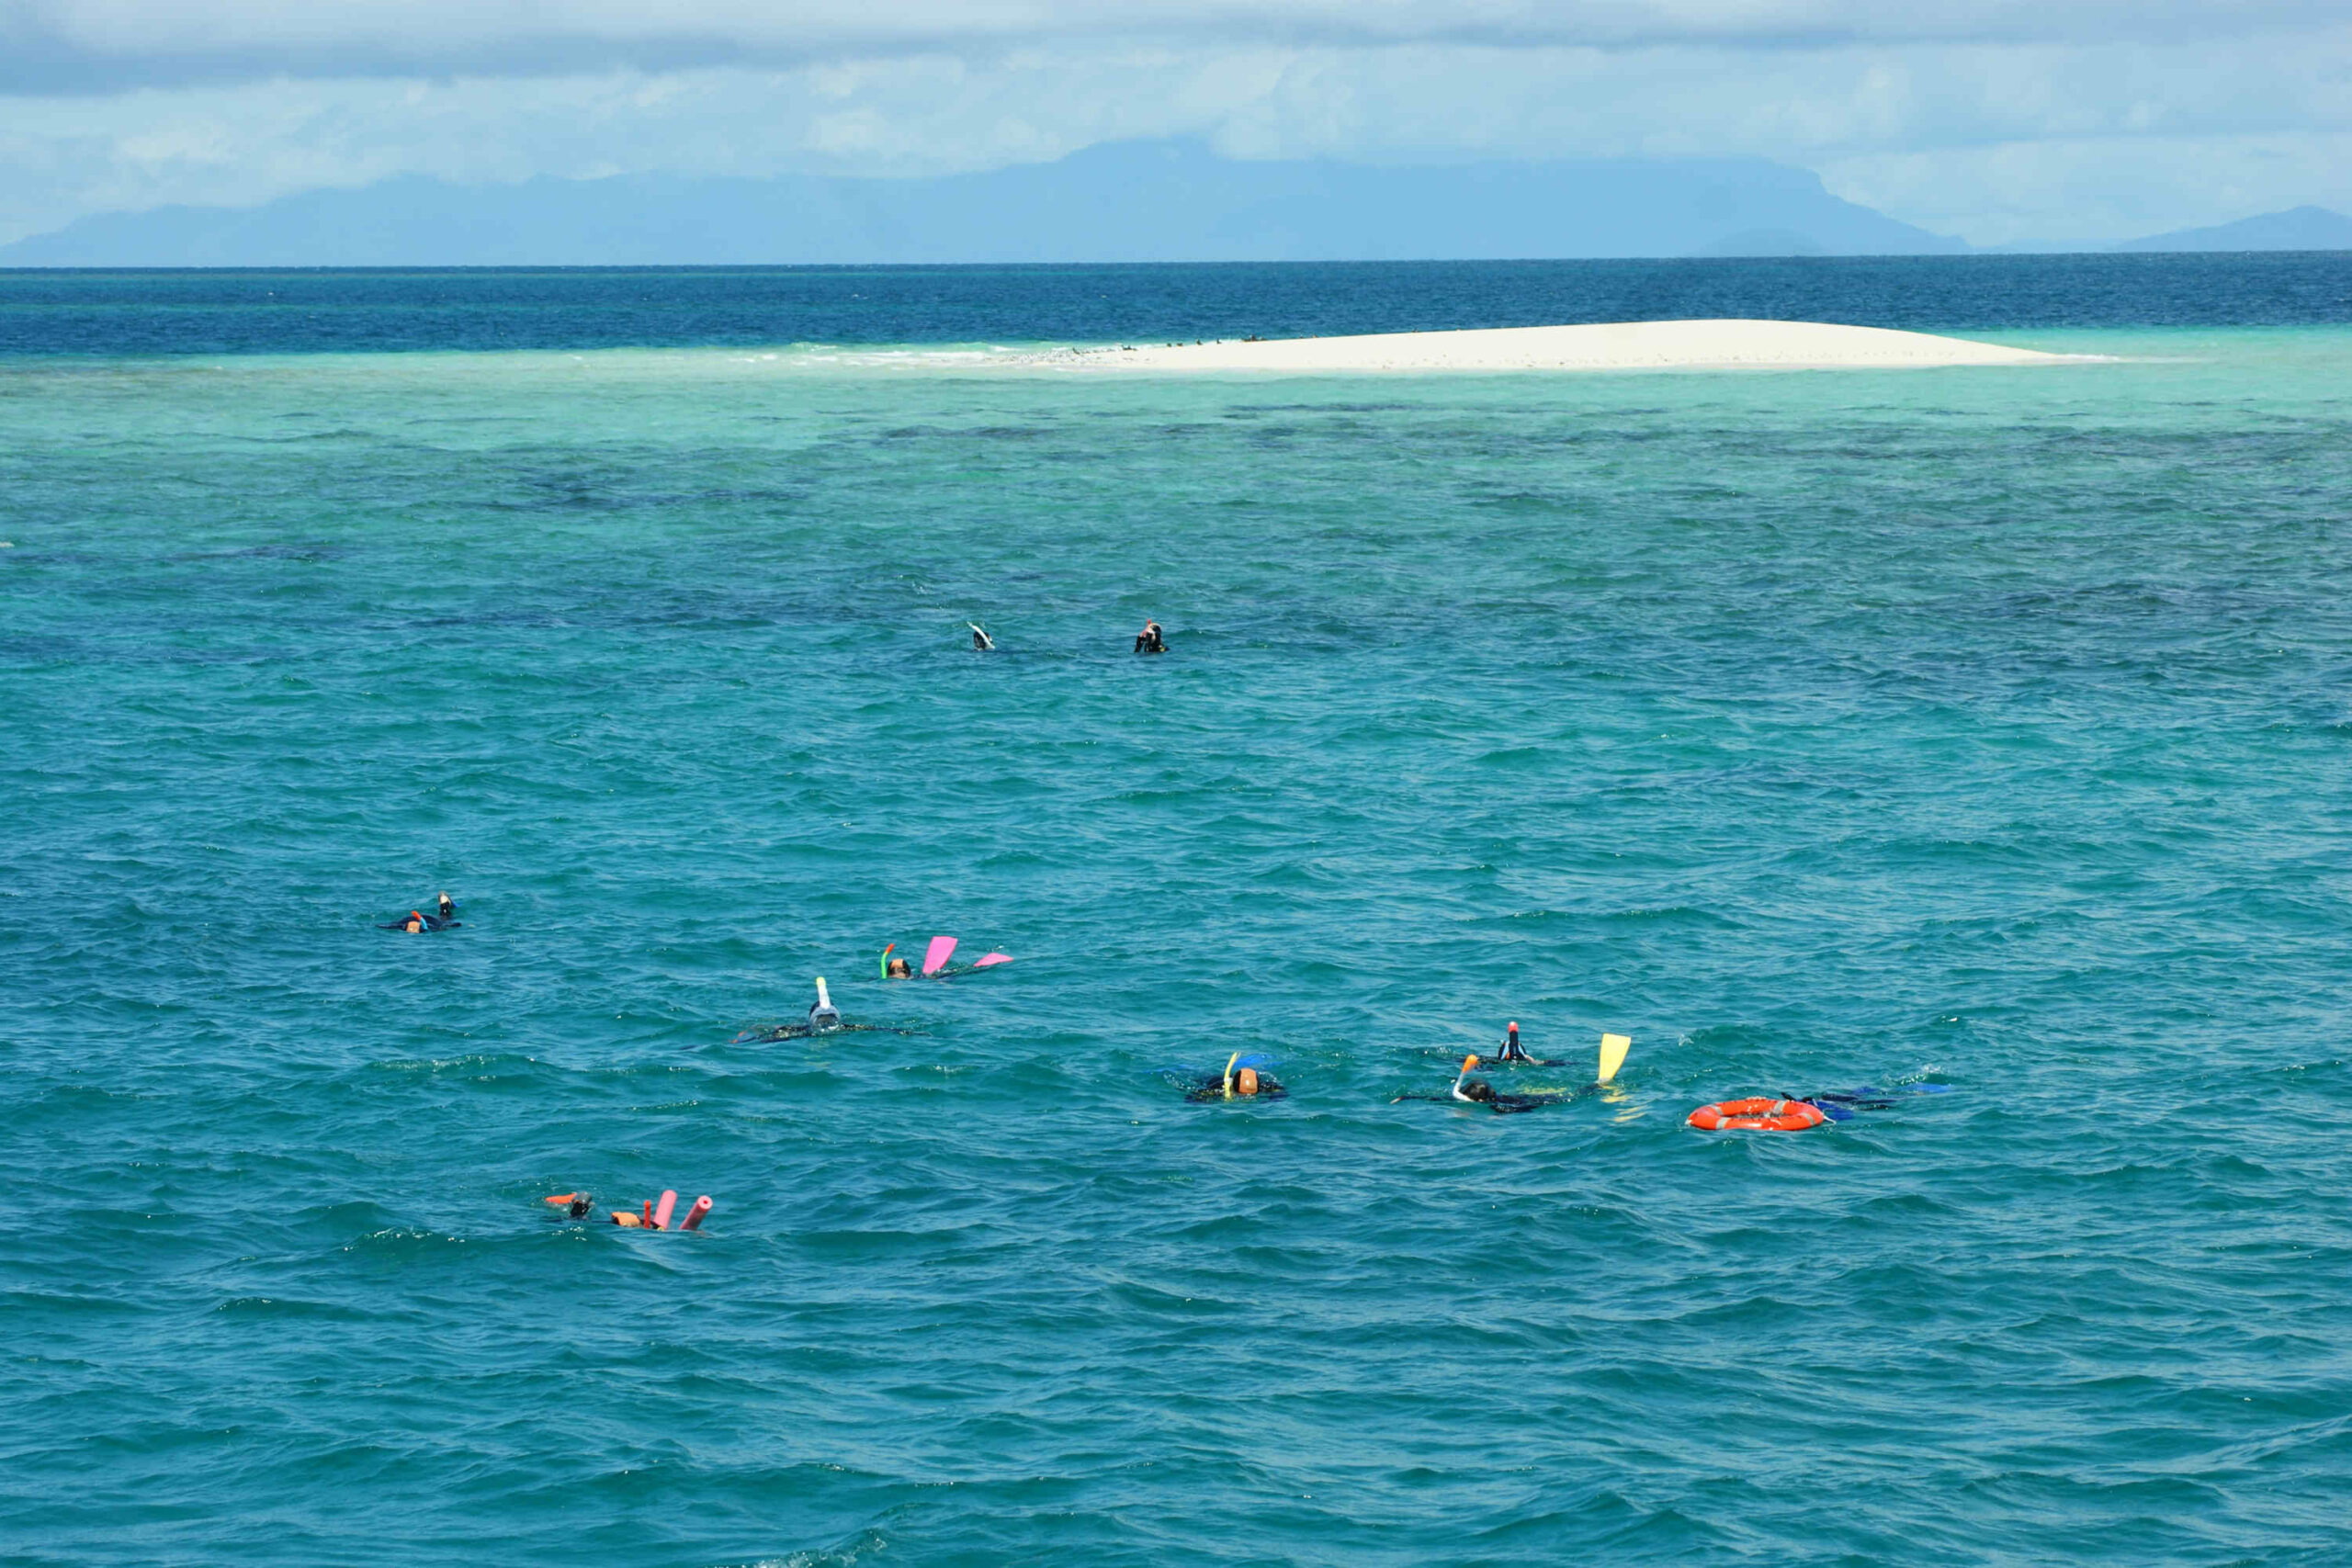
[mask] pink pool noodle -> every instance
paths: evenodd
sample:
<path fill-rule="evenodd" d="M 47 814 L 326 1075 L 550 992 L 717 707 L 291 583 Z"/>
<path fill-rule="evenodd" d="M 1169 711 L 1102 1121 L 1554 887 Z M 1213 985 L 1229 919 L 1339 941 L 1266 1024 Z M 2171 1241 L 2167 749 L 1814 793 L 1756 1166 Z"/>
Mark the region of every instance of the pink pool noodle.
<path fill-rule="evenodd" d="M 939 936 L 933 939 L 928 947 L 922 972 L 924 976 L 932 976 L 947 964 L 957 943 L 957 939 L 951 936 Z"/>
<path fill-rule="evenodd" d="M 675 1205 L 677 1195 L 674 1190 L 665 1190 L 662 1194 L 652 1220 L 653 1228 L 667 1229 Z"/>
<path fill-rule="evenodd" d="M 975 969 L 1012 961 L 1012 955 L 1001 953 L 991 952 L 977 961 L 974 965 Z"/>
<path fill-rule="evenodd" d="M 679 1226 L 683 1230 L 691 1231 L 697 1229 L 713 1206 L 711 1198 L 705 1194 L 697 1199 Z"/>

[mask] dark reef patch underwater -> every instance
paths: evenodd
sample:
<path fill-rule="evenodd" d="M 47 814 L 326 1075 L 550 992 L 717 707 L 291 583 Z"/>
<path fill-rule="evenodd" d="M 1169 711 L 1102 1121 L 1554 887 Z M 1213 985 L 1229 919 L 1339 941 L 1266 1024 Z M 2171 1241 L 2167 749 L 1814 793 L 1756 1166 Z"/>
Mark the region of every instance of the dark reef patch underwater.
<path fill-rule="evenodd" d="M 896 272 L 861 300 L 855 274 L 0 276 L 0 1060 L 8 1070 L 0 1555 L 26 1563 L 2049 1563 L 2335 1564 L 2352 1557 L 2352 1226 L 2345 1203 L 2352 825 L 2352 257 Z M 2018 370 L 1282 379 L 987 373 L 970 344 L 1165 330 L 1372 330 L 1558 319 L 1567 299 L 1623 315 L 1773 313 L 1979 333 L 2116 361 Z M 1415 1103 L 1517 1019 L 1535 1056 L 1502 1088 L 1577 1089 L 1603 1028 L 1634 1039 L 1618 1084 L 1523 1116 Z M 1702 1101 L 1929 1081 L 1950 1086 L 1801 1134 L 1702 1134 L 1683 1121 Z M 541 1198 L 582 1190 L 624 1208 L 669 1188 L 717 1201 L 695 1236 L 569 1224 Z M 989 973 L 886 984 L 875 954 L 944 931 L 1018 958 Z M 1193 1106 L 1160 1069 L 1262 1054 L 1284 1099 Z M 919 1031 L 737 1042 L 749 1021 L 800 1018 L 820 974 L 851 1019 Z M 463 926 L 416 936 L 377 930 L 447 887 Z M 1148 615 L 1170 652 L 1130 653 Z"/>

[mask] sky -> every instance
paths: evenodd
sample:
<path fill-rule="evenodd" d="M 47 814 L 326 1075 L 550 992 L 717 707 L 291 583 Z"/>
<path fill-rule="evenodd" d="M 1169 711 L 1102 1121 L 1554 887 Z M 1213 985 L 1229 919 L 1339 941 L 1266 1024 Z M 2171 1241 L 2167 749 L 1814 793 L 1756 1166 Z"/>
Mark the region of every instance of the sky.
<path fill-rule="evenodd" d="M 1370 164 L 1628 156 L 1761 156 L 1817 172 L 1835 194 L 1975 244 L 2121 239 L 2312 203 L 2352 213 L 2352 0 L 0 0 L 0 244 L 90 213 L 182 204 L 248 206 L 297 191 L 418 173 L 470 184 L 630 173 L 933 175 L 1050 160 L 1101 141 L 1197 135 L 1238 159 L 1327 157 Z"/>

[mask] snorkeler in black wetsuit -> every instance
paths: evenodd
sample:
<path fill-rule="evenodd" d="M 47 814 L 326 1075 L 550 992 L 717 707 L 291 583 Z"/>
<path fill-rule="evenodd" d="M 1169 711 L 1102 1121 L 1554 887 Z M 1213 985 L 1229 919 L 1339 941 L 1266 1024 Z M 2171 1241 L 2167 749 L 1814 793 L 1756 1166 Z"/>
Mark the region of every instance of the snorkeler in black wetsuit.
<path fill-rule="evenodd" d="M 445 892 L 438 896 L 436 912 L 429 915 L 418 910 L 413 910 L 402 919 L 379 925 L 379 929 L 409 932 L 435 931 L 459 927 L 463 923 L 455 919 L 456 907 L 448 895 Z"/>
<path fill-rule="evenodd" d="M 1401 1094 L 1393 1098 L 1391 1104 L 1409 1100 L 1441 1102 L 1456 1101 L 1484 1105 L 1498 1114 L 1524 1112 L 1576 1098 L 1567 1094 L 1499 1094 L 1486 1081 L 1468 1077 L 1480 1062 L 1476 1055 L 1464 1057 L 1464 1065 L 1449 1094 L 1443 1096 L 1432 1095 Z"/>
<path fill-rule="evenodd" d="M 1254 1067 L 1239 1067 L 1237 1073 L 1229 1063 L 1227 1074 L 1201 1078 L 1186 1089 L 1186 1100 L 1198 1103 L 1242 1098 L 1271 1100 L 1286 1098 L 1286 1089 L 1270 1076 L 1261 1076 Z"/>
<path fill-rule="evenodd" d="M 1834 1122 L 1849 1120 L 1858 1111 L 1896 1109 L 1899 1096 L 1951 1093 L 1951 1086 L 1921 1083 L 1883 1089 L 1867 1085 L 1849 1089 L 1817 1092 L 1803 1096 L 1782 1096 L 1783 1099 L 1814 1105 Z"/>
<path fill-rule="evenodd" d="M 442 931 L 461 926 L 461 922 L 437 915 L 426 915 L 420 911 L 412 910 L 409 916 L 399 921 L 379 924 L 379 929 L 413 933 Z"/>
<path fill-rule="evenodd" d="M 1532 1058 L 1521 1043 L 1518 1024 L 1513 1021 L 1508 1025 L 1507 1034 L 1494 1061 L 1499 1065 L 1543 1066 L 1558 1066 L 1569 1065 L 1564 1060 Z"/>
<path fill-rule="evenodd" d="M 922 1031 L 859 1023 L 839 1022 L 818 1027 L 804 1023 L 782 1024 L 745 1030 L 730 1039 L 729 1043 L 773 1043 L 794 1039 L 802 1039 L 852 1032 L 890 1032 L 899 1034 L 914 1034 Z"/>
<path fill-rule="evenodd" d="M 831 1000 L 823 978 L 817 979 L 818 1000 L 810 1007 L 805 1022 L 750 1028 L 738 1033 L 729 1043 L 769 1043 L 847 1032 L 888 1032 L 905 1035 L 923 1032 L 920 1030 L 847 1022 Z"/>
<path fill-rule="evenodd" d="M 972 634 L 972 650 L 978 652 L 993 651 L 995 644 L 984 629 L 975 623 L 967 623 Z"/>
<path fill-rule="evenodd" d="M 1162 629 L 1157 621 L 1148 619 L 1143 630 L 1135 638 L 1134 651 L 1137 654 L 1164 654 L 1167 650 Z"/>

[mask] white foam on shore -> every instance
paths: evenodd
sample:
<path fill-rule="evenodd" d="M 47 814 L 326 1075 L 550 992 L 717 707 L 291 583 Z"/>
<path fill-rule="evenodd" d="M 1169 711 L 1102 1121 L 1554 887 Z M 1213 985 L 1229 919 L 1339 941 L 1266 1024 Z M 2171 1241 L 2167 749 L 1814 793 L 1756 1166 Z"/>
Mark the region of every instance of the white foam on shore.
<path fill-rule="evenodd" d="M 1919 333 L 1825 323 L 1727 319 L 1499 329 L 1070 349 L 1032 362 L 1074 368 L 1156 371 L 1257 371 L 1299 373 L 1592 371 L 1690 369 L 1809 369 L 2050 365 L 2089 362 L 2101 356 L 2060 355 Z"/>

